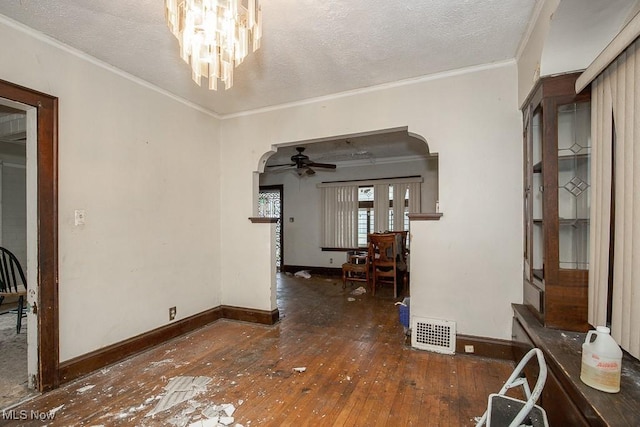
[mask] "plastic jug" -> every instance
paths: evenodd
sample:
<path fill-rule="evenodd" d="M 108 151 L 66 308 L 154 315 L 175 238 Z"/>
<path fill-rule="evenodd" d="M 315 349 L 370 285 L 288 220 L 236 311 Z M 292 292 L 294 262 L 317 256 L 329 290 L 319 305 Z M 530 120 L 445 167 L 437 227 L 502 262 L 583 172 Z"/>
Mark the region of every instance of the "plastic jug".
<path fill-rule="evenodd" d="M 591 387 L 605 392 L 614 393 L 619 392 L 620 388 L 621 365 L 622 359 L 622 351 L 616 342 L 610 335 L 610 328 L 603 326 L 597 326 L 595 331 L 591 330 L 587 334 L 585 341 L 582 346 L 582 359 L 580 380 Z"/>

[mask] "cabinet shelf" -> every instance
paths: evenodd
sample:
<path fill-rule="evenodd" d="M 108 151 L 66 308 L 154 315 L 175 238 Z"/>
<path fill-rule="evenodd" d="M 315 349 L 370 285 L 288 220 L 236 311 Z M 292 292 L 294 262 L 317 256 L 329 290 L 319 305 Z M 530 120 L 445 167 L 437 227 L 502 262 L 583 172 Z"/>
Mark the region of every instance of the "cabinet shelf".
<path fill-rule="evenodd" d="M 558 221 L 559 225 L 564 226 L 582 226 L 589 225 L 590 221 L 588 218 L 578 218 L 574 219 L 568 218 L 559 218 Z"/>
<path fill-rule="evenodd" d="M 567 170 L 571 169 L 571 164 L 574 160 L 584 162 L 588 161 L 590 154 L 578 154 L 574 155 L 566 155 L 558 156 L 558 164 L 560 170 Z M 535 163 L 532 167 L 532 173 L 543 173 L 543 165 L 542 161 Z"/>

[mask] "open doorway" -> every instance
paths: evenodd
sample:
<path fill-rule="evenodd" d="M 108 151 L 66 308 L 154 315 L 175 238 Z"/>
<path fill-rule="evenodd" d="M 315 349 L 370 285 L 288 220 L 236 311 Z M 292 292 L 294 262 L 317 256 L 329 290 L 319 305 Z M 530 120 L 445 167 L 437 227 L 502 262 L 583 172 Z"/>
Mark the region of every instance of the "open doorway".
<path fill-rule="evenodd" d="M 57 283 L 58 274 L 57 221 L 57 98 L 7 82 L 0 80 L 0 105 L 10 108 L 19 115 L 24 115 L 24 125 L 26 152 L 26 165 L 24 171 L 26 179 L 25 192 L 26 216 L 26 248 L 27 294 L 26 299 L 27 359 L 28 385 L 30 390 L 45 391 L 55 388 L 59 385 L 58 318 Z"/>
<path fill-rule="evenodd" d="M 283 185 L 272 185 L 268 186 L 260 186 L 258 198 L 258 216 L 262 217 L 277 218 L 276 227 L 276 240 L 275 244 L 276 260 L 276 265 L 277 271 L 280 271 L 283 264 L 283 240 L 283 226 L 282 228 L 284 207 L 283 206 Z"/>
<path fill-rule="evenodd" d="M 0 246 L 14 255 L 20 268 L 27 274 L 27 243 L 26 226 L 27 222 L 26 189 L 26 112 L 0 103 Z M 2 356 L 0 360 L 0 409 L 18 401 L 22 400 L 32 393 L 28 383 L 28 363 L 27 338 L 28 324 L 21 319 L 21 328 L 17 330 L 17 317 L 22 314 L 18 309 L 20 300 L 17 294 L 12 293 L 0 298 L 0 345 Z M 16 275 L 21 286 L 20 275 Z M 6 286 L 0 283 L 0 289 Z"/>

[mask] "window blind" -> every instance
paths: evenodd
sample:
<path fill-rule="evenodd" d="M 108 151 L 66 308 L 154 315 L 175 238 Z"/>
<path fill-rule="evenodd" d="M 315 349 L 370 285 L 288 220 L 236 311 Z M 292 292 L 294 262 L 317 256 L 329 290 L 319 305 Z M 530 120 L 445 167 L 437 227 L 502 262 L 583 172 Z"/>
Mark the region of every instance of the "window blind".
<path fill-rule="evenodd" d="M 615 204 L 614 215 L 614 243 L 612 308 L 611 330 L 612 335 L 620 345 L 636 358 L 640 358 L 640 271 L 637 267 L 640 263 L 640 158 L 640 41 L 635 41 L 614 60 L 592 83 L 592 118 L 593 154 L 592 182 L 596 201 L 591 205 L 590 256 L 589 295 L 589 322 L 594 325 L 604 325 L 606 321 L 606 311 L 608 294 L 611 203 L 611 178 L 615 184 L 613 200 Z M 612 143 L 616 146 L 612 152 Z"/>
<path fill-rule="evenodd" d="M 358 247 L 357 236 L 358 202 L 358 185 L 351 185 L 349 186 L 321 187 L 321 203 L 323 208 L 322 215 L 322 239 L 321 247 L 350 248 Z"/>
<path fill-rule="evenodd" d="M 375 231 L 387 231 L 389 227 L 389 187 L 393 186 L 394 198 L 393 202 L 394 230 L 399 231 L 404 231 L 405 197 L 408 188 L 409 193 L 408 206 L 410 212 L 420 212 L 421 188 L 422 177 L 405 178 L 327 183 L 318 184 L 321 194 L 322 217 L 321 222 L 321 246 L 327 248 L 353 248 L 358 247 L 358 210 L 359 206 L 358 189 L 362 186 L 374 186 L 374 199 L 373 206 Z"/>

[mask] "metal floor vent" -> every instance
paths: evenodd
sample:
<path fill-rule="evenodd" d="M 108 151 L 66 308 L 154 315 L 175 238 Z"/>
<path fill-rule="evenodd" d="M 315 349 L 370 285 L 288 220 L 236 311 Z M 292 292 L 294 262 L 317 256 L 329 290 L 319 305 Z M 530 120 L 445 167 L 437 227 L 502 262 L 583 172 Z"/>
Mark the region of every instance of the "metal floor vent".
<path fill-rule="evenodd" d="M 453 321 L 449 321 L 437 319 L 422 318 L 414 316 L 412 319 L 412 347 L 446 354 L 455 354 L 456 328 L 456 323 Z"/>

